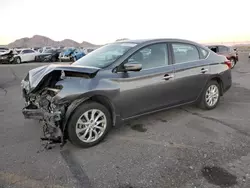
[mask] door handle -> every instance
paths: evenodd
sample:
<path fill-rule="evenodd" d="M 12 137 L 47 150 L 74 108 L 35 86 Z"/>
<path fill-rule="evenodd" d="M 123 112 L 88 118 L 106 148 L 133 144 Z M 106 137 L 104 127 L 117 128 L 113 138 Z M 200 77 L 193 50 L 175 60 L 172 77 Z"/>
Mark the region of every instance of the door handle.
<path fill-rule="evenodd" d="M 174 77 L 174 75 L 170 75 L 166 74 L 168 75 L 164 75 L 163 79 L 166 80 L 168 80 Z"/>
<path fill-rule="evenodd" d="M 201 71 L 201 73 L 204 73 L 208 72 L 208 69 L 202 68 Z"/>

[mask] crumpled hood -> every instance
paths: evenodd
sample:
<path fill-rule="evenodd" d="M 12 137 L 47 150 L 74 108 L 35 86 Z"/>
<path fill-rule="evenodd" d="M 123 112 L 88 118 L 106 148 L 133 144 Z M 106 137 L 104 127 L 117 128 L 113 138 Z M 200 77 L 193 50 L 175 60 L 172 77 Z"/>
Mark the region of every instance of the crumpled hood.
<path fill-rule="evenodd" d="M 29 71 L 29 77 L 30 91 L 31 91 L 37 87 L 37 86 L 42 80 L 45 76 L 52 72 L 56 70 L 60 70 L 67 71 L 84 73 L 91 74 L 98 72 L 100 69 L 100 68 L 85 66 L 74 65 L 56 64 L 49 64 L 51 65 L 47 65 L 36 68 Z"/>

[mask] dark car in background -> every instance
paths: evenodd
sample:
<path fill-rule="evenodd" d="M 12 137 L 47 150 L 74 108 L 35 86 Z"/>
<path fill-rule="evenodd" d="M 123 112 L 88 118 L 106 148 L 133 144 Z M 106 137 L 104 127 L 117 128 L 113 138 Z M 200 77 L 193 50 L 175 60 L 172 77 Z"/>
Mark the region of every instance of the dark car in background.
<path fill-rule="evenodd" d="M 47 140 L 64 143 L 68 138 L 73 144 L 83 147 L 89 147 L 97 144 L 104 138 L 112 127 L 119 124 L 124 121 L 151 113 L 187 104 L 196 104 L 203 109 L 210 110 L 216 107 L 219 102 L 221 96 L 230 88 L 232 83 L 231 72 L 231 63 L 226 57 L 218 55 L 207 48 L 197 43 L 191 41 L 176 39 L 157 39 L 153 40 L 131 40 L 112 43 L 99 48 L 70 65 L 50 64 L 29 71 L 22 83 L 23 96 L 26 102 L 23 112 L 25 118 L 38 119 L 45 123 L 46 137 Z"/>
<path fill-rule="evenodd" d="M 9 51 L 9 49 L 4 47 L 0 47 L 0 54 L 5 52 L 8 51 Z"/>
<path fill-rule="evenodd" d="M 61 50 L 59 49 L 49 49 L 47 50 L 46 50 L 42 53 L 38 54 L 35 58 L 35 61 L 40 62 L 57 62 L 59 59 L 59 55 L 61 52 Z"/>
<path fill-rule="evenodd" d="M 0 53 L 0 64 L 4 64 L 13 63 L 14 61 L 15 52 L 13 50 L 10 50 Z"/>
<path fill-rule="evenodd" d="M 232 65 L 232 68 L 234 68 L 234 67 L 238 61 L 238 55 L 237 48 L 227 46 L 223 45 L 210 45 L 207 47 L 216 53 L 220 55 L 224 55 L 227 59 L 231 61 Z"/>

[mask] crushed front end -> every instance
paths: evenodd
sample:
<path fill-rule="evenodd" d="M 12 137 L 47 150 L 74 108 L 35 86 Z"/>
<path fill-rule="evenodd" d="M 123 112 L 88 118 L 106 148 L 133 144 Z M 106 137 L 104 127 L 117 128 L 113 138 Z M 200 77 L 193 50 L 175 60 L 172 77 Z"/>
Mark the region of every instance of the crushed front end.
<path fill-rule="evenodd" d="M 88 88 L 86 84 L 84 84 L 87 79 L 93 78 L 98 71 L 98 68 L 90 67 L 66 65 L 50 64 L 30 70 L 26 77 L 22 80 L 21 85 L 22 93 L 25 100 L 25 106 L 22 110 L 23 115 L 27 119 L 34 119 L 42 121 L 43 127 L 44 137 L 40 139 L 47 141 L 48 145 L 59 143 L 63 146 L 66 142 L 65 129 L 69 118 L 74 109 L 78 104 L 78 102 L 83 100 L 82 94 L 86 92 Z"/>
<path fill-rule="evenodd" d="M 35 119 L 40 121 L 43 125 L 43 129 L 44 137 L 40 138 L 44 141 L 48 141 L 47 142 L 49 148 L 48 144 L 61 143 L 62 146 L 65 142 L 63 135 L 63 127 L 62 122 L 67 104 L 56 105 L 54 102 L 54 98 L 59 91 L 61 90 L 60 86 L 56 86 L 54 85 L 50 87 L 46 87 L 36 91 L 37 92 L 30 92 L 29 74 L 21 83 L 22 87 L 23 98 L 25 99 L 25 106 L 22 110 L 23 115 L 27 119 Z"/>

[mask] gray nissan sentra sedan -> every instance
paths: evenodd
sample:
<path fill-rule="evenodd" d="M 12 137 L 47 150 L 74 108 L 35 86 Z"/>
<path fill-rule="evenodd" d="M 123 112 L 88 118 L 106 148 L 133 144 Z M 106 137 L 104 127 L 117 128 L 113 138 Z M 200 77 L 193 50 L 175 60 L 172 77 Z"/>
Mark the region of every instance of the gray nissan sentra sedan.
<path fill-rule="evenodd" d="M 68 138 L 72 143 L 81 147 L 89 147 L 97 144 L 105 137 L 112 126 L 120 124 L 126 120 L 158 111 L 175 107 L 186 104 L 196 103 L 202 108 L 208 110 L 212 109 L 216 107 L 222 95 L 230 88 L 232 83 L 231 72 L 231 63 L 223 56 L 217 55 L 209 49 L 197 43 L 185 40 L 175 39 L 156 39 L 152 40 L 129 40 L 112 43 L 104 46 L 87 55 L 70 65 L 50 64 L 30 70 L 26 77 L 22 81 L 22 86 L 23 96 L 26 102 L 22 112 L 26 118 L 43 120 L 45 137 L 42 139 L 54 142 L 59 142 L 63 145 Z"/>

